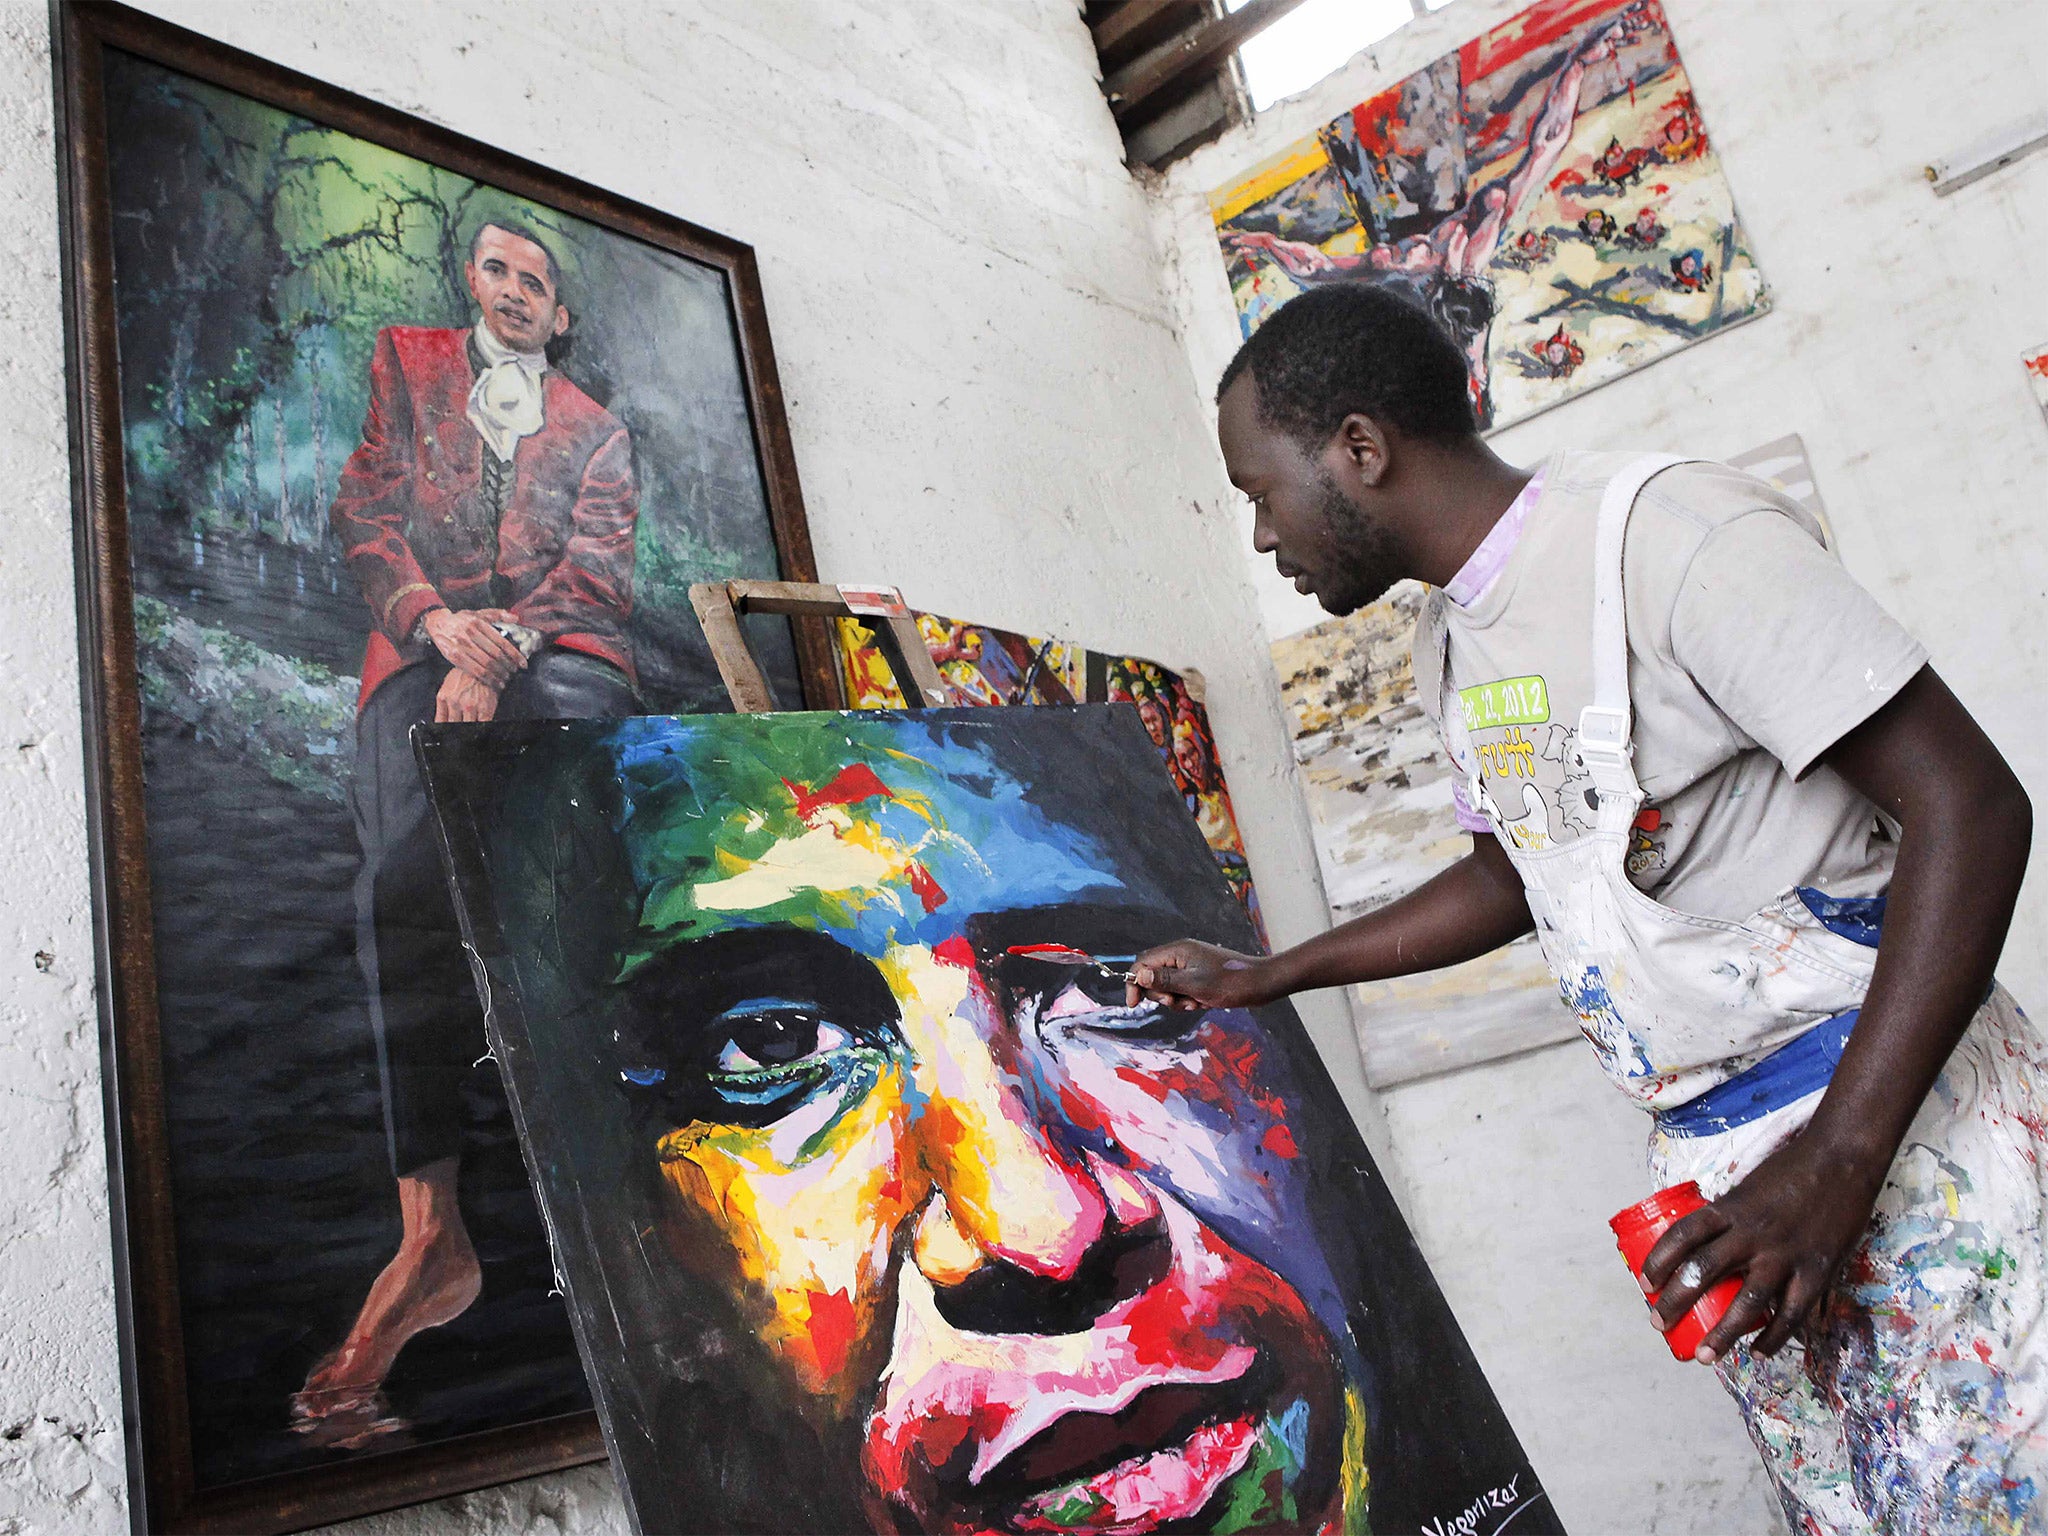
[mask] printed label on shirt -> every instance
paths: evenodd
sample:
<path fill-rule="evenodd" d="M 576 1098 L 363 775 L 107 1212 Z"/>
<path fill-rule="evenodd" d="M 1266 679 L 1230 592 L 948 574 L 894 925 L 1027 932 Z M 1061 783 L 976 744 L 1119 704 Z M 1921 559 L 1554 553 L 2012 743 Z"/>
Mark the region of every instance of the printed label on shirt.
<path fill-rule="evenodd" d="M 1501 739 L 1476 743 L 1476 750 L 1486 772 L 1501 778 L 1535 778 L 1536 745 L 1516 726 L 1509 728 Z"/>
<path fill-rule="evenodd" d="M 1543 677 L 1534 675 L 1499 680 L 1461 689 L 1458 694 L 1467 731 L 1474 731 L 1501 726 L 1542 724 L 1550 719 L 1549 695 Z"/>

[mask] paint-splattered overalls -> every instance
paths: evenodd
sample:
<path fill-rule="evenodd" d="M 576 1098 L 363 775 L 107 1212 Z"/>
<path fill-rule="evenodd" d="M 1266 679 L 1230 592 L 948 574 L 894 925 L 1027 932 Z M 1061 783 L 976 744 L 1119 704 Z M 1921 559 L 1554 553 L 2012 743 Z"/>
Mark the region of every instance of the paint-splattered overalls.
<path fill-rule="evenodd" d="M 2048 1115 L 2048 1045 L 2002 988 L 1993 988 L 1913 1122 L 1881 1193 L 1872 1224 L 1806 1335 L 1769 1360 L 1738 1346 L 1716 1367 L 1739 1404 L 1795 1529 L 1803 1533 L 2048 1532 L 2048 1331 L 2044 1326 L 2044 1115 Z M 1522 876 L 1545 955 L 1603 1066 L 1622 1089 L 1656 1115 L 1648 1161 L 1657 1187 L 1696 1179 L 1710 1199 L 1723 1194 L 1807 1122 L 1826 1087 L 1872 975 L 1884 898 L 1836 901 L 1813 889 L 1789 889 L 1741 923 L 1688 915 L 1660 905 L 1633 886 L 1623 864 L 1644 794 L 1634 775 L 1622 576 L 1623 537 L 1636 495 L 1651 476 L 1683 460 L 1660 456 L 1635 461 L 1604 492 L 1596 540 L 1592 702 L 1579 719 L 1578 749 L 1599 796 L 1595 830 L 1575 840 L 1532 851 L 1500 840 Z M 1445 656 L 1443 721 L 1475 806 L 1501 825 L 1455 705 Z"/>

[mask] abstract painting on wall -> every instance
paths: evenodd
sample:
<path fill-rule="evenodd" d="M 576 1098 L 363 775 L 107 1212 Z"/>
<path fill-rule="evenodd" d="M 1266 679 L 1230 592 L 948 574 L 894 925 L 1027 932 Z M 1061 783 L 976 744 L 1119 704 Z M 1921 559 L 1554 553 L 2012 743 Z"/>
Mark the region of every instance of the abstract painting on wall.
<path fill-rule="evenodd" d="M 627 1501 L 642 1531 L 1205 1532 L 1557 1529 L 1554 1513 L 1291 1008 L 1186 1013 L 1126 1004 L 1118 968 L 1149 944 L 1187 933 L 1244 949 L 1252 934 L 1130 708 L 1113 706 L 421 727 L 419 749 L 490 1004 L 489 1026 L 555 1243 L 572 1316 Z"/>
<path fill-rule="evenodd" d="M 1767 297 L 1662 8 L 1653 0 L 1546 0 L 1357 106 L 1212 196 L 1210 205 L 1244 334 L 1291 296 L 1317 285 L 1358 280 L 1393 288 L 1427 308 L 1463 347 L 1481 429 L 1510 424 L 1765 310 Z"/>
<path fill-rule="evenodd" d="M 1405 894 L 1470 852 L 1470 837 L 1457 821 L 1451 796 L 1454 770 L 1416 697 L 1409 648 L 1424 589 L 1406 582 L 1378 602 L 1275 642 L 1271 649 L 1284 701 L 1292 717 L 1294 755 L 1314 825 L 1314 843 L 1334 922 L 1347 921 Z M 1434 972 L 1355 987 L 1361 1049 L 1369 1082 L 1381 1088 L 1576 1037 L 1579 1032 L 1531 936 L 1471 962 Z M 1513 774 L 1516 762 L 1504 758 L 1498 768 Z"/>
<path fill-rule="evenodd" d="M 1134 704 L 1149 736 L 1234 893 L 1247 909 L 1263 949 L 1266 939 L 1262 915 L 1197 674 L 1183 674 L 1146 659 L 1093 651 L 1065 642 L 919 612 L 915 620 L 953 706 L 1126 702 Z M 902 708 L 906 703 L 874 630 L 856 619 L 841 619 L 834 628 L 845 702 L 854 709 Z"/>
<path fill-rule="evenodd" d="M 2048 345 L 2031 350 L 2022 356 L 2022 365 L 2032 393 L 2044 416 L 2048 418 Z"/>

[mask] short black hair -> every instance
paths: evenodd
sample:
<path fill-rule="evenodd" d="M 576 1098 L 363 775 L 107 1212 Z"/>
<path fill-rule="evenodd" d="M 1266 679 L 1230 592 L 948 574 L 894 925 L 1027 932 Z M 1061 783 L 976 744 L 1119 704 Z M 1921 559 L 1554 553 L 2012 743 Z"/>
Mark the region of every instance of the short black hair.
<path fill-rule="evenodd" d="M 478 225 L 473 234 L 469 249 L 469 259 L 474 263 L 484 230 L 493 228 L 537 246 L 544 254 L 548 279 L 558 302 L 562 299 L 560 266 L 552 248 L 542 236 L 528 225 L 504 219 L 487 219 Z"/>
<path fill-rule="evenodd" d="M 1219 379 L 1217 401 L 1247 371 L 1255 383 L 1260 418 L 1309 449 L 1320 448 L 1350 414 L 1359 413 L 1412 438 L 1445 439 L 1477 433 L 1465 358 L 1454 341 L 1423 309 L 1400 294 L 1367 282 L 1345 282 L 1306 291 L 1279 308 L 1244 342 Z"/>

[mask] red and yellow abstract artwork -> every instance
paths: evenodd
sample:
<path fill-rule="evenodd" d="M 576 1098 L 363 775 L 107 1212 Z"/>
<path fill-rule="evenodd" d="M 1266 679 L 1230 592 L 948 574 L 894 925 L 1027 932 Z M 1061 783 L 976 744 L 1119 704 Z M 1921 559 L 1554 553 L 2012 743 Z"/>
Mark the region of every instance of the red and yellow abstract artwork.
<path fill-rule="evenodd" d="M 1546 0 L 1341 115 L 1210 197 L 1241 326 L 1247 336 L 1272 310 L 1311 286 L 1357 281 L 1392 287 L 1430 311 L 1464 348 L 1474 406 L 1482 430 L 1515 422 L 1765 310 L 1768 300 L 1667 20 L 1657 0 Z"/>

